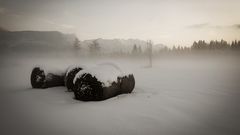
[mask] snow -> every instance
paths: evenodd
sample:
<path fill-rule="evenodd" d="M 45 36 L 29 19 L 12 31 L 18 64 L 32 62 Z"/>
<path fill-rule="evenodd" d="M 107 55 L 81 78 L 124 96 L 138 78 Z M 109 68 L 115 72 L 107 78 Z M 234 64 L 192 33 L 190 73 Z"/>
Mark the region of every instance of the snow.
<path fill-rule="evenodd" d="M 87 68 L 85 65 L 79 65 L 81 64 L 77 65 L 75 64 L 70 66 L 67 68 L 66 77 L 69 73 L 69 72 L 75 68 L 78 68 L 79 67 L 84 69 Z"/>
<path fill-rule="evenodd" d="M 50 73 L 56 75 L 62 76 L 65 75 L 66 71 L 67 70 L 62 67 L 60 67 L 53 65 L 49 66 L 45 65 L 36 65 L 33 67 L 38 67 L 42 70 L 44 71 L 45 75 L 49 74 Z"/>
<path fill-rule="evenodd" d="M 98 79 L 98 81 L 102 82 L 102 86 L 105 87 L 110 87 L 113 82 L 117 82 L 117 78 L 120 77 L 122 77 L 124 75 L 120 68 L 115 64 L 111 63 L 102 63 L 104 64 L 99 64 L 96 66 L 90 68 L 84 69 L 78 72 L 75 77 L 73 81 L 74 85 L 76 81 L 76 80 L 82 76 L 83 74 L 88 73 L 94 76 Z"/>
<path fill-rule="evenodd" d="M 218 58 L 213 58 L 209 56 L 202 57 L 178 58 L 165 58 L 153 59 L 153 68 L 145 68 L 148 63 L 147 59 L 113 59 L 109 58 L 103 59 L 77 58 L 79 59 L 67 58 L 48 58 L 50 57 L 39 58 L 9 57 L 1 57 L 0 72 L 0 130 L 0 135 L 50 135 L 90 135 L 94 134 L 103 135 L 111 134 L 124 135 L 154 135 L 158 134 L 165 135 L 238 135 L 240 131 L 239 127 L 240 123 L 240 106 L 239 108 L 240 96 L 240 69 L 239 56 L 225 56 Z M 72 92 L 66 92 L 66 87 L 57 87 L 45 89 L 31 89 L 30 76 L 32 68 L 37 64 L 41 65 L 61 67 L 66 70 L 69 65 L 76 64 L 82 64 L 92 67 L 98 63 L 109 60 L 116 62 L 127 67 L 132 70 L 135 77 L 136 85 L 133 93 L 120 95 L 110 99 L 98 102 L 84 102 L 75 100 Z"/>

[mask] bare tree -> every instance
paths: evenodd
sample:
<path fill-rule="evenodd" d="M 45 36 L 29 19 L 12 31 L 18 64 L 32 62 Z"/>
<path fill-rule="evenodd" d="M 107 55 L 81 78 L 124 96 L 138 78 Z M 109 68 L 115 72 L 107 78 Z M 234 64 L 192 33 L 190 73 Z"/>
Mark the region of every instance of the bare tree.
<path fill-rule="evenodd" d="M 136 55 L 138 53 L 138 49 L 136 44 L 134 44 L 132 51 L 132 55 Z"/>
<path fill-rule="evenodd" d="M 75 38 L 74 43 L 74 47 L 78 49 L 82 48 L 81 47 L 81 46 L 80 42 L 78 38 Z"/>
<path fill-rule="evenodd" d="M 149 62 L 149 67 L 152 67 L 152 48 L 153 42 L 150 40 L 148 40 L 147 43 L 148 52 Z"/>
<path fill-rule="evenodd" d="M 93 40 L 92 44 L 89 45 L 89 49 L 91 54 L 95 55 L 99 54 L 100 50 L 100 46 L 97 39 L 95 40 Z"/>
<path fill-rule="evenodd" d="M 79 51 L 81 50 L 81 46 L 80 42 L 78 38 L 75 38 L 75 40 L 73 45 L 74 49 L 73 47 L 74 51 L 74 53 L 76 57 L 79 55 Z"/>

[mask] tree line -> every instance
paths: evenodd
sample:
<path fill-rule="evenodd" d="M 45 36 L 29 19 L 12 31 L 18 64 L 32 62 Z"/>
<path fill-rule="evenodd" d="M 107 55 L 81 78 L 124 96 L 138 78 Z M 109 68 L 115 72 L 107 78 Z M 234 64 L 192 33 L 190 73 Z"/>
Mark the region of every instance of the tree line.
<path fill-rule="evenodd" d="M 192 50 L 222 50 L 229 49 L 236 50 L 240 50 L 240 41 L 234 40 L 236 41 L 232 41 L 232 43 L 228 43 L 228 42 L 224 40 L 219 41 L 215 40 L 217 41 L 213 41 L 213 40 L 208 43 L 207 43 L 203 40 L 199 40 L 198 42 L 194 41 L 193 45 L 191 47 Z"/>
<path fill-rule="evenodd" d="M 236 40 L 229 43 L 227 41 L 223 40 L 217 41 L 218 40 L 213 40 L 208 43 L 204 40 L 200 40 L 198 41 L 194 41 L 192 45 L 189 47 L 179 46 L 175 46 L 171 47 L 171 48 L 166 46 L 157 50 L 153 50 L 152 47 L 153 43 L 149 41 L 147 41 L 147 47 L 143 49 L 141 45 L 133 44 L 133 45 L 132 49 L 127 52 L 122 52 L 120 49 L 119 52 L 115 52 L 111 55 L 128 55 L 137 56 L 153 54 L 159 54 L 168 52 L 169 53 L 173 52 L 173 53 L 177 52 L 181 53 L 184 52 L 188 52 L 206 50 L 212 51 L 216 50 L 233 50 L 240 51 L 240 40 Z M 97 40 L 93 40 L 92 43 L 91 43 L 88 45 L 89 53 L 95 55 L 100 55 L 101 48 L 100 45 Z M 75 52 L 79 54 L 79 50 L 81 50 L 81 46 L 80 42 L 76 37 L 74 44 L 73 44 Z"/>

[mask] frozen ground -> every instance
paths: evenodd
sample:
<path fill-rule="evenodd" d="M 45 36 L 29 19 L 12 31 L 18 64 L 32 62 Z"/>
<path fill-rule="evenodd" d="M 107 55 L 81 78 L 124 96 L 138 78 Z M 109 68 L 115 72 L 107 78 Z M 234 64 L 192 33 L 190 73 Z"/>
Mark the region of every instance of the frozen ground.
<path fill-rule="evenodd" d="M 228 56 L 219 58 L 198 57 L 192 58 L 170 58 L 154 59 L 152 68 L 146 68 L 147 61 L 135 59 L 102 59 L 98 60 L 94 59 L 84 58 L 76 60 L 67 58 L 24 58 L 18 57 L 1 57 L 0 78 L 0 135 L 94 135 L 92 134 L 104 135 L 112 134 L 119 135 L 191 135 L 240 135 L 240 70 L 239 57 Z M 30 72 L 34 65 L 58 66 L 64 68 L 77 62 L 81 64 L 91 65 L 102 61 L 114 61 L 133 71 L 136 81 L 136 86 L 133 93 L 118 96 L 104 101 L 96 102 L 87 102 L 77 101 L 73 99 L 73 93 L 67 92 L 65 87 L 60 87 L 45 89 L 32 89 L 30 85 Z"/>

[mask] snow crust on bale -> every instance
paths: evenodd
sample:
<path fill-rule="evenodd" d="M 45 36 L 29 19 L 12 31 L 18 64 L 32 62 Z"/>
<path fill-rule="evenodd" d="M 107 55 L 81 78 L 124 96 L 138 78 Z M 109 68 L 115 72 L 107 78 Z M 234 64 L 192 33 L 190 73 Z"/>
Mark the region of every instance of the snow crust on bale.
<path fill-rule="evenodd" d="M 67 87 L 68 91 L 72 91 L 74 86 L 73 82 L 73 78 L 74 79 L 76 74 L 81 70 L 84 68 L 85 68 L 85 66 L 77 65 L 72 65 L 68 67 L 64 80 L 65 86 Z"/>
<path fill-rule="evenodd" d="M 70 72 L 74 69 L 76 68 L 80 68 L 85 69 L 87 67 L 83 65 L 72 65 L 68 67 L 66 73 L 65 77 L 66 76 L 70 73 L 68 72 Z"/>
<path fill-rule="evenodd" d="M 66 70 L 67 69 L 56 66 L 52 66 L 42 65 L 41 66 L 37 65 L 34 67 L 39 67 L 41 71 L 42 69 L 47 77 L 48 74 L 60 75 L 58 76 L 64 76 L 66 72 Z"/>
<path fill-rule="evenodd" d="M 73 81 L 74 85 L 76 81 L 76 80 L 82 76 L 83 74 L 88 73 L 92 75 L 92 76 L 97 78 L 98 80 L 98 81 L 102 82 L 102 86 L 105 87 L 110 87 L 113 82 L 117 82 L 118 77 L 121 77 L 126 76 L 122 71 L 116 64 L 110 63 L 102 63 L 104 64 L 99 64 L 96 66 L 86 69 L 84 69 L 78 72 L 75 77 Z"/>

